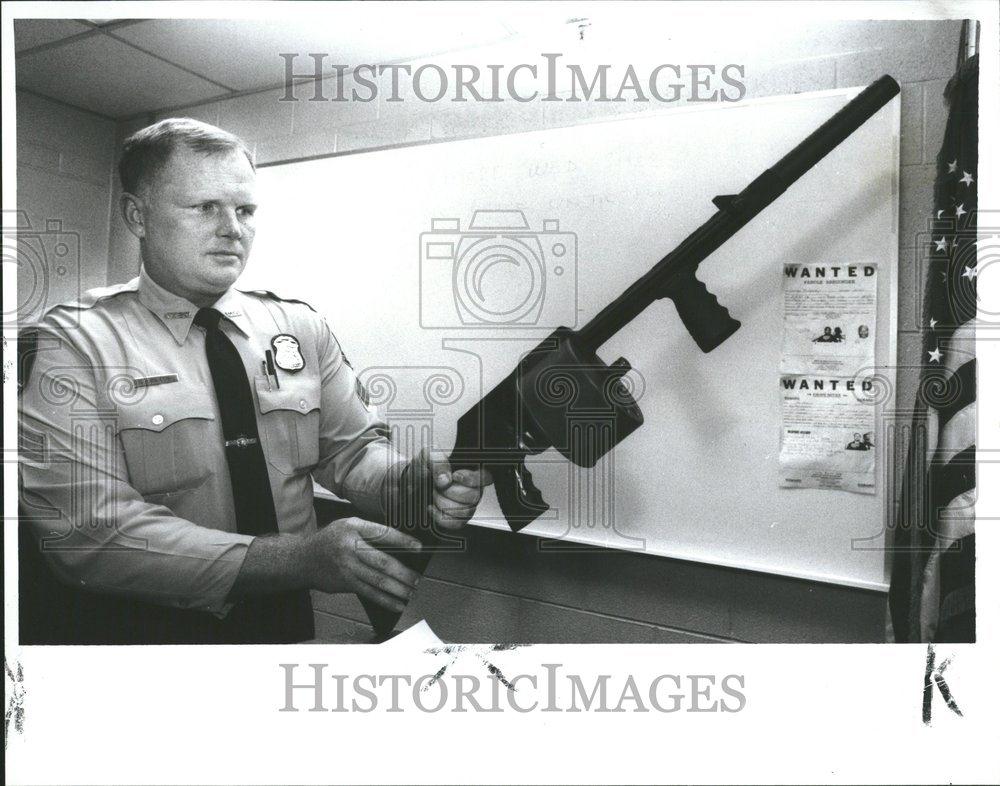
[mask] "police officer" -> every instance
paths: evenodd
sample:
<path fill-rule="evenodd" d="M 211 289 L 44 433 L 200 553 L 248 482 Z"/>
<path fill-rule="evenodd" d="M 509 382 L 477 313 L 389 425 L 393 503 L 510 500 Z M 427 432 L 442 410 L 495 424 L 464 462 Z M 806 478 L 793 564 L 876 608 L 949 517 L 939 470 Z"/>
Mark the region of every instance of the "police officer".
<path fill-rule="evenodd" d="M 88 595 L 92 620 L 113 606 L 129 631 L 116 640 L 160 642 L 291 642 L 314 637 L 309 591 L 350 592 L 398 613 L 412 593 L 418 576 L 390 552 L 420 550 L 416 539 L 378 523 L 401 488 L 433 483 L 432 517 L 440 527 L 459 528 L 473 515 L 488 473 L 452 471 L 443 455 L 425 451 L 408 464 L 388 443 L 386 426 L 366 404 L 364 392 L 324 318 L 302 302 L 234 288 L 248 260 L 254 236 L 255 168 L 244 142 L 227 132 L 192 119 L 167 119 L 139 131 L 126 141 L 118 170 L 124 191 L 120 211 L 129 230 L 139 239 L 142 264 L 138 277 L 126 284 L 90 291 L 80 301 L 51 308 L 39 325 L 29 373 L 22 380 L 22 511 L 51 570 L 66 584 Z M 346 518 L 317 530 L 312 493 L 313 479 L 359 508 L 365 518 Z"/>

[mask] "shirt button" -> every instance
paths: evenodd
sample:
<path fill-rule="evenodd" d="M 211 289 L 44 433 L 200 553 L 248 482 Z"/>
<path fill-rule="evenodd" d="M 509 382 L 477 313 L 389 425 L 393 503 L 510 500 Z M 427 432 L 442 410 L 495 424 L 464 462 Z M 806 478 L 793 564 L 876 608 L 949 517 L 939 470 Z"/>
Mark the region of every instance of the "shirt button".
<path fill-rule="evenodd" d="M 163 415 L 157 414 L 152 417 L 152 423 L 155 425 L 159 425 L 163 423 L 164 419 Z"/>
<path fill-rule="evenodd" d="M 305 400 L 300 400 L 299 405 L 300 409 L 305 409 L 307 405 Z"/>

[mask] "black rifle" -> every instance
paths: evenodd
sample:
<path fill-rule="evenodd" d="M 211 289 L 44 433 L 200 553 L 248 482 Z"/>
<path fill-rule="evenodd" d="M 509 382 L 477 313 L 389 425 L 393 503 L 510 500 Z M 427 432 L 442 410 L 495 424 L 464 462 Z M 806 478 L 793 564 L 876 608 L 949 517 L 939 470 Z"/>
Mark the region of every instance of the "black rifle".
<path fill-rule="evenodd" d="M 525 457 L 553 448 L 579 467 L 590 467 L 644 423 L 641 411 L 621 379 L 632 367 L 623 357 L 607 366 L 596 353 L 599 348 L 653 302 L 666 297 L 672 300 L 685 326 L 702 352 L 710 352 L 736 332 L 740 325 L 696 277 L 697 266 L 900 92 L 899 84 L 887 74 L 871 84 L 773 166 L 762 173 L 738 194 L 717 196 L 712 200 L 719 211 L 579 330 L 560 327 L 523 358 L 513 371 L 459 419 L 455 446 L 449 457 L 452 468 L 488 469 L 493 476 L 498 502 L 511 530 L 518 531 L 549 510 L 525 465 Z M 401 556 L 404 562 L 423 573 L 432 551 L 453 549 L 462 543 L 432 525 L 422 512 L 430 499 L 430 490 L 422 487 L 391 515 L 389 523 L 418 537 L 426 546 L 418 557 Z M 366 602 L 365 607 L 377 635 L 391 632 L 400 615 Z"/>

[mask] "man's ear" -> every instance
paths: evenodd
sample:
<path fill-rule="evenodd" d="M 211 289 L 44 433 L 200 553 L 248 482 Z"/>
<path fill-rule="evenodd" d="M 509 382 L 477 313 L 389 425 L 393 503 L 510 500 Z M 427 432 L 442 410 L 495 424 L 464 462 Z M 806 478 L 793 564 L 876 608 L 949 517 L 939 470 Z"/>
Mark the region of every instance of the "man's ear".
<path fill-rule="evenodd" d="M 120 202 L 120 208 L 123 219 L 127 227 L 132 234 L 141 240 L 145 237 L 145 219 L 146 203 L 143 198 L 131 193 L 126 192 L 121 195 Z"/>

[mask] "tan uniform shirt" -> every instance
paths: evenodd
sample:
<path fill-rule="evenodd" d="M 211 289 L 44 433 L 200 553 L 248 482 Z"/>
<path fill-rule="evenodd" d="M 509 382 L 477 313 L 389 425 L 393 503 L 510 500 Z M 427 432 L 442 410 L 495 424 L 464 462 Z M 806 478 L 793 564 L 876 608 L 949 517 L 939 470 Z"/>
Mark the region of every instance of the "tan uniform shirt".
<path fill-rule="evenodd" d="M 22 503 L 51 566 L 64 580 L 98 591 L 121 593 L 160 604 L 226 613 L 226 600 L 253 536 L 238 534 L 220 419 L 205 351 L 205 332 L 192 323 L 198 307 L 155 284 L 144 271 L 128 284 L 89 291 L 79 303 L 54 307 L 41 322 L 33 367 L 21 395 L 22 424 L 21 447 Z M 315 530 L 312 478 L 374 518 L 383 518 L 385 491 L 402 467 L 402 459 L 387 441 L 385 424 L 363 403 L 357 379 L 324 319 L 304 304 L 231 289 L 213 306 L 225 316 L 220 325 L 243 359 L 257 409 L 257 422 L 281 533 L 304 534 Z M 276 336 L 291 336 L 298 344 L 280 339 L 276 379 L 261 365 Z"/>

